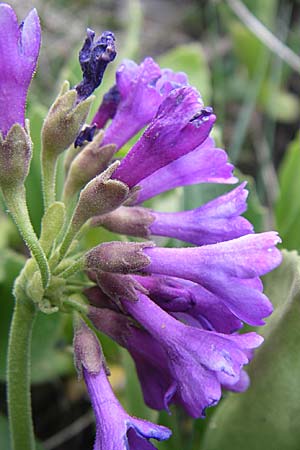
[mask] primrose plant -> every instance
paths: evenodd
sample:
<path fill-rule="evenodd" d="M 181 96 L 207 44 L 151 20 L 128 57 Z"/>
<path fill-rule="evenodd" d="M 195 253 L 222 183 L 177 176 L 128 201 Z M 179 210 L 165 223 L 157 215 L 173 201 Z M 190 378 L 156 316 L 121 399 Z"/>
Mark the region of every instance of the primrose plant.
<path fill-rule="evenodd" d="M 241 215 L 246 209 L 247 192 L 243 183 L 221 196 L 193 210 L 170 213 L 155 211 L 142 205 L 144 201 L 174 188 L 201 183 L 238 183 L 224 150 L 216 147 L 211 132 L 216 118 L 211 107 L 204 106 L 201 96 L 189 83 L 186 74 L 160 68 L 149 56 L 140 65 L 127 59 L 117 68 L 115 84 L 105 95 L 90 125 L 85 124 L 93 98 L 92 94 L 101 82 L 106 67 L 116 56 L 114 34 L 106 31 L 98 39 L 90 29 L 78 57 L 84 78 L 72 89 L 66 81 L 45 118 L 41 134 L 42 149 L 41 164 L 44 213 L 39 237 L 34 233 L 27 208 L 24 182 L 28 174 L 32 153 L 29 124 L 25 117 L 26 96 L 37 62 L 40 46 L 41 32 L 38 14 L 34 9 L 19 26 L 15 11 L 9 5 L 0 3 L 0 49 L 1 61 L 0 84 L 0 182 L 4 201 L 31 253 L 14 286 L 15 306 L 10 335 L 8 362 L 8 407 L 13 450 L 33 450 L 35 446 L 31 415 L 29 368 L 31 330 L 37 310 L 49 315 L 54 312 L 72 313 L 74 318 L 74 359 L 79 375 L 84 378 L 96 418 L 95 450 L 149 450 L 155 448 L 150 439 L 165 440 L 172 434 L 169 429 L 128 415 L 116 398 L 109 381 L 109 370 L 94 330 L 99 330 L 128 350 L 134 361 L 145 401 L 150 408 L 169 411 L 170 405 L 179 404 L 193 418 L 204 417 L 206 408 L 218 404 L 224 389 L 240 392 L 248 388 L 249 380 L 243 368 L 252 357 L 252 350 L 261 344 L 262 338 L 254 332 L 238 333 L 244 323 L 258 327 L 272 311 L 272 306 L 263 292 L 260 277 L 280 264 L 282 256 L 275 246 L 280 240 L 275 232 L 254 233 L 252 225 Z M 134 240 L 102 243 L 86 250 L 80 240 L 91 227 L 103 227 L 113 232 L 138 238 Z M 61 200 L 56 197 L 56 169 L 58 157 L 65 151 L 65 181 Z M 190 244 L 181 248 L 161 248 L 149 240 L 153 236 L 167 236 Z M 121 160 L 115 154 L 143 128 L 141 136 Z"/>

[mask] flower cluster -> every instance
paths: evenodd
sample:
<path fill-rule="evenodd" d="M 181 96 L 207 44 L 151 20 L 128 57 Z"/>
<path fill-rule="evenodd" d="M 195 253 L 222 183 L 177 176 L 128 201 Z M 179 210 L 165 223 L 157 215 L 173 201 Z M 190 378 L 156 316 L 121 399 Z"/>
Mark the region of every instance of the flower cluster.
<path fill-rule="evenodd" d="M 223 390 L 242 391 L 248 387 L 249 380 L 244 368 L 263 339 L 254 332 L 238 333 L 244 323 L 255 326 L 264 324 L 264 318 L 271 314 L 272 306 L 264 293 L 260 277 L 279 265 L 282 257 L 275 245 L 281 241 L 275 232 L 255 234 L 252 226 L 242 215 L 246 209 L 247 190 L 244 182 L 221 196 L 192 210 L 172 213 L 156 211 L 143 205 L 145 201 L 174 188 L 203 183 L 234 184 L 238 182 L 224 150 L 217 147 L 211 134 L 216 117 L 211 107 L 205 106 L 199 92 L 189 84 L 186 74 L 160 68 L 150 57 L 138 64 L 126 59 L 117 70 L 115 85 L 107 92 L 90 126 L 84 127 L 92 92 L 101 82 L 106 65 L 116 57 L 113 34 L 107 31 L 94 41 L 95 33 L 88 29 L 88 35 L 79 56 L 84 79 L 71 90 L 66 83 L 47 115 L 42 131 L 42 157 L 45 209 L 40 240 L 34 240 L 34 232 L 27 233 L 19 219 L 20 207 L 14 215 L 38 265 L 26 265 L 15 291 L 23 293 L 46 313 L 75 306 L 100 330 L 128 350 L 134 360 L 146 404 L 151 408 L 170 411 L 170 405 L 179 403 L 193 418 L 204 417 L 206 408 L 218 404 Z M 23 131 L 25 124 L 25 100 L 38 55 L 40 40 L 39 20 L 35 11 L 31 12 L 19 28 L 14 11 L 8 5 L 0 4 L 0 46 L 3 63 L 0 78 L 0 105 L 5 112 L 0 114 L 1 150 L 3 165 L 0 182 L 7 203 L 13 210 L 11 179 L 25 181 L 31 156 L 19 158 L 23 151 L 15 134 L 9 137 L 10 129 L 18 123 Z M 149 439 L 165 440 L 171 435 L 169 429 L 129 416 L 116 399 L 107 378 L 108 371 L 98 340 L 82 320 L 76 326 L 74 345 L 76 366 L 85 379 L 95 413 L 97 428 L 95 450 L 154 449 Z M 140 238 L 135 242 L 105 242 L 87 251 L 77 247 L 80 238 L 88 228 L 101 226 L 115 233 Z M 68 149 L 65 161 L 66 176 L 62 202 L 56 202 L 55 173 L 57 156 Z M 81 269 L 92 286 L 81 290 L 85 295 L 83 302 L 69 301 L 70 287 L 82 285 L 82 276 L 74 282 Z M 163 248 L 156 245 L 155 236 L 175 238 L 190 245 L 178 248 Z M 114 155 L 139 132 L 139 138 L 121 161 Z M 26 168 L 20 176 L 13 176 L 5 167 L 16 167 L 17 156 Z M 65 206 L 71 210 L 69 225 L 65 226 Z"/>
<path fill-rule="evenodd" d="M 241 215 L 246 209 L 247 190 L 244 183 L 225 194 L 193 210 L 173 213 L 158 212 L 140 205 L 146 200 L 174 188 L 199 183 L 236 183 L 232 166 L 228 161 L 225 151 L 215 146 L 211 131 L 216 118 L 211 107 L 204 107 L 200 94 L 188 84 L 186 75 L 168 70 L 161 70 L 151 58 L 147 58 L 139 65 L 127 60 L 117 69 L 116 84 L 105 96 L 93 123 L 103 126 L 107 120 L 112 119 L 104 132 L 102 145 L 115 144 L 115 152 L 136 133 L 146 126 L 145 130 L 114 172 L 111 178 L 127 185 L 130 189 L 127 201 L 109 213 L 93 216 L 90 222 L 92 226 L 102 226 L 113 232 L 147 239 L 143 242 L 116 242 L 104 243 L 90 250 L 85 257 L 85 265 L 90 277 L 97 285 L 84 291 L 90 302 L 89 316 L 95 326 L 128 350 L 134 360 L 146 403 L 151 408 L 168 411 L 171 403 L 181 404 L 192 417 L 204 417 L 206 408 L 219 402 L 223 388 L 235 391 L 243 391 L 249 386 L 249 379 L 243 367 L 252 357 L 252 350 L 261 344 L 262 338 L 254 332 L 238 334 L 244 323 L 256 326 L 264 323 L 263 319 L 272 313 L 272 306 L 263 292 L 260 277 L 278 265 L 281 260 L 280 252 L 274 247 L 280 240 L 275 232 L 255 234 L 252 225 Z M 154 236 L 168 236 L 196 245 L 182 248 L 161 248 L 147 240 Z"/>

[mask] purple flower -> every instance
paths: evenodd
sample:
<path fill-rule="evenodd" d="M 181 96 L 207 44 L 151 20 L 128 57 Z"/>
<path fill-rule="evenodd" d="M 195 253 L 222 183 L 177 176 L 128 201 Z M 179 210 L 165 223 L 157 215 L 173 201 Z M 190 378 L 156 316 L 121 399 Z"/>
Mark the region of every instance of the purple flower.
<path fill-rule="evenodd" d="M 281 240 L 274 231 L 259 234 L 251 234 L 229 241 L 192 248 L 160 248 L 152 245 L 148 248 L 146 243 L 126 243 L 114 242 L 101 244 L 87 253 L 86 260 L 87 269 L 105 271 L 117 273 L 142 273 L 165 275 L 189 280 L 201 286 L 205 290 L 217 296 L 237 318 L 252 325 L 260 325 L 264 324 L 263 318 L 271 314 L 273 306 L 262 292 L 262 284 L 259 278 L 279 265 L 281 261 L 281 252 L 274 247 Z"/>
<path fill-rule="evenodd" d="M 123 301 L 125 307 L 138 322 L 143 326 L 145 330 L 138 329 L 121 315 L 114 311 L 92 309 L 90 315 L 91 320 L 104 332 L 128 349 L 134 359 L 142 387 L 145 400 L 150 407 L 157 409 L 168 409 L 171 402 L 180 403 L 192 417 L 203 417 L 206 408 L 218 402 L 221 395 L 221 385 L 225 384 L 227 388 L 239 389 L 246 388 L 246 384 L 240 380 L 245 378 L 241 367 L 249 361 L 248 349 L 257 347 L 263 339 L 255 333 L 250 333 L 238 336 L 222 334 L 201 329 L 183 324 L 165 312 L 140 292 L 138 302 Z"/>
<path fill-rule="evenodd" d="M 147 58 L 139 65 L 129 60 L 125 60 L 118 69 L 116 75 L 116 86 L 105 95 L 98 111 L 92 122 L 103 128 L 107 119 L 113 118 L 112 122 L 105 132 L 103 143 L 114 143 L 119 150 L 126 142 L 152 120 L 156 113 L 160 104 L 169 92 L 176 87 L 187 84 L 187 78 L 185 74 L 181 73 L 175 73 L 169 70 L 162 70 L 151 58 Z M 102 117 L 106 112 L 106 118 Z"/>
<path fill-rule="evenodd" d="M 245 183 L 228 193 L 221 196 L 193 210 L 173 213 L 163 213 L 140 207 L 121 207 L 107 215 L 94 218 L 93 225 L 101 225 L 114 232 L 140 237 L 148 238 L 152 235 L 164 236 L 171 237 L 197 245 L 210 244 L 233 239 L 253 232 L 253 226 L 244 218 L 240 216 L 246 209 L 246 199 L 249 192 L 244 189 Z"/>
<path fill-rule="evenodd" d="M 177 402 L 181 403 L 192 417 L 203 417 L 206 408 L 215 404 L 219 401 L 221 394 L 221 383 L 225 380 L 228 386 L 234 386 L 241 381 L 241 368 L 250 361 L 246 351 L 260 345 L 262 338 L 255 333 L 249 333 L 241 335 L 231 335 L 216 333 L 185 325 L 170 316 L 144 295 L 140 293 L 138 303 L 126 302 L 126 308 L 132 315 L 152 336 L 162 347 L 166 354 L 169 373 L 172 378 L 172 383 L 165 395 L 165 401 L 170 401 L 174 395 Z"/>
<path fill-rule="evenodd" d="M 18 20 L 14 11 L 8 4 L 0 3 L 0 64 L 1 68 L 0 79 L 0 132 L 5 136 L 14 123 L 18 123 L 25 126 L 25 107 L 27 92 L 36 67 L 40 47 L 41 37 L 41 32 L 39 20 L 36 10 L 34 9 L 30 12 L 23 22 L 19 25 Z"/>
<path fill-rule="evenodd" d="M 178 278 L 162 276 L 134 276 L 135 280 L 139 282 L 148 292 L 148 296 L 163 309 L 172 315 L 183 320 L 185 323 L 205 329 L 218 332 L 231 334 L 242 327 L 242 322 L 228 308 L 221 298 L 215 295 L 198 284 Z"/>
<path fill-rule="evenodd" d="M 128 415 L 124 410 L 116 398 L 109 383 L 103 366 L 98 374 L 89 373 L 87 369 L 83 369 L 84 377 L 91 400 L 96 420 L 96 438 L 94 446 L 94 450 L 142 450 L 140 449 L 150 450 L 156 448 L 148 441 L 150 439 L 164 440 L 170 438 L 171 432 L 166 428 Z"/>
<path fill-rule="evenodd" d="M 94 450 L 150 450 L 155 448 L 148 440 L 153 438 L 161 441 L 169 438 L 171 434 L 170 430 L 166 428 L 138 418 L 132 417 L 125 411 L 115 396 L 107 377 L 106 369 L 100 347 L 94 334 L 82 323 L 79 329 L 77 328 L 74 339 L 75 357 L 78 370 L 82 372 L 89 394 L 93 408 L 96 420 L 96 438 L 94 446 Z"/>
<path fill-rule="evenodd" d="M 262 285 L 258 277 L 270 271 L 279 265 L 281 261 L 281 252 L 274 247 L 277 243 L 281 242 L 276 233 L 272 232 L 258 234 L 250 234 L 230 241 L 193 248 L 160 248 L 154 247 L 144 249 L 144 254 L 150 258 L 151 262 L 148 266 L 143 268 L 144 272 L 173 276 L 193 281 L 220 298 L 225 305 L 240 319 L 252 325 L 260 325 L 264 324 L 263 318 L 272 313 L 272 305 L 262 291 Z"/>
<path fill-rule="evenodd" d="M 114 178 L 124 182 L 130 187 L 134 187 L 142 180 L 158 170 L 190 152 L 203 143 L 207 138 L 211 130 L 216 118 L 212 112 L 211 108 L 204 108 L 198 92 L 193 88 L 187 86 L 172 90 L 168 95 L 160 106 L 156 115 L 141 137 L 128 153 L 122 160 L 120 165 L 114 174 Z"/>
<path fill-rule="evenodd" d="M 232 175 L 233 167 L 228 161 L 227 155 L 225 151 L 219 148 L 215 148 L 213 140 L 209 137 L 200 145 L 197 148 L 181 157 L 172 161 L 139 181 L 139 189 L 135 203 L 141 203 L 163 192 L 173 189 L 177 187 L 191 185 L 201 183 L 216 183 L 233 184 L 237 182 L 237 178 Z"/>

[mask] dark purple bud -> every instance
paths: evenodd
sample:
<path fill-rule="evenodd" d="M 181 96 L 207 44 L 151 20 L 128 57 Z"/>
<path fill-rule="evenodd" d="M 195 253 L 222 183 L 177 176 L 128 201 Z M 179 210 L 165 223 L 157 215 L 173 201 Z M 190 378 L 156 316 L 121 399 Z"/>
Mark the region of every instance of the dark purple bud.
<path fill-rule="evenodd" d="M 95 32 L 87 28 L 87 37 L 81 50 L 79 53 L 79 60 L 83 74 L 83 80 L 75 87 L 78 97 L 77 101 L 80 102 L 89 97 L 100 84 L 102 80 L 105 70 L 109 62 L 113 61 L 116 55 L 115 44 L 115 38 L 113 33 L 109 31 L 104 32 L 98 39 L 94 40 L 95 36 Z"/>
<path fill-rule="evenodd" d="M 83 146 L 85 142 L 92 142 L 93 139 L 96 131 L 96 125 L 91 125 L 93 126 L 87 126 L 82 130 L 80 132 L 75 140 L 74 145 L 75 148 Z"/>
<path fill-rule="evenodd" d="M 91 270 L 126 274 L 141 271 L 150 264 L 150 259 L 144 254 L 143 250 L 149 247 L 153 247 L 153 243 L 114 242 L 107 242 L 99 245 L 90 250 L 86 255 L 86 269 Z"/>
<path fill-rule="evenodd" d="M 98 129 L 104 128 L 108 120 L 114 118 L 121 98 L 120 93 L 116 85 L 114 85 L 104 96 L 101 104 L 97 112 L 92 121 L 92 123 L 96 125 Z"/>

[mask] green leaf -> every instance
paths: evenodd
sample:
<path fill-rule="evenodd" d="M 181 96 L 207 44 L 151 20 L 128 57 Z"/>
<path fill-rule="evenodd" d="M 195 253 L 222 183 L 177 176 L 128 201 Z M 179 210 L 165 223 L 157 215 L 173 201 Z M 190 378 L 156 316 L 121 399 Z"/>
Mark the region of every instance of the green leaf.
<path fill-rule="evenodd" d="M 169 68 L 175 71 L 183 71 L 189 76 L 189 83 L 197 88 L 203 97 L 205 103 L 209 103 L 211 98 L 211 92 L 212 94 L 211 86 L 210 71 L 201 45 L 197 43 L 188 44 L 179 46 L 163 54 L 157 59 L 161 67 Z"/>
<path fill-rule="evenodd" d="M 259 104 L 268 115 L 273 119 L 282 122 L 294 122 L 299 116 L 300 109 L 298 97 L 296 95 L 279 88 L 273 83 L 268 80 L 266 80 L 262 86 L 258 100 Z"/>
<path fill-rule="evenodd" d="M 284 258 L 282 265 L 266 277 L 266 291 L 275 307 L 275 311 L 269 319 L 263 330 L 265 341 L 257 353 L 249 369 L 251 384 L 250 388 L 243 394 L 230 394 L 221 404 L 209 424 L 201 450 L 214 450 L 218 449 L 227 450 L 276 450 L 280 449 L 289 450 L 299 450 L 300 430 L 298 420 L 300 416 L 300 360 L 299 355 L 300 335 L 299 316 L 300 298 L 300 259 L 297 253 L 283 251 Z"/>
<path fill-rule="evenodd" d="M 279 179 L 280 193 L 275 206 L 275 213 L 277 224 L 277 228 L 283 240 L 283 246 L 288 249 L 300 249 L 300 199 L 299 195 L 300 191 L 300 136 L 298 134 L 293 142 L 289 146 L 283 159 L 279 169 Z"/>

